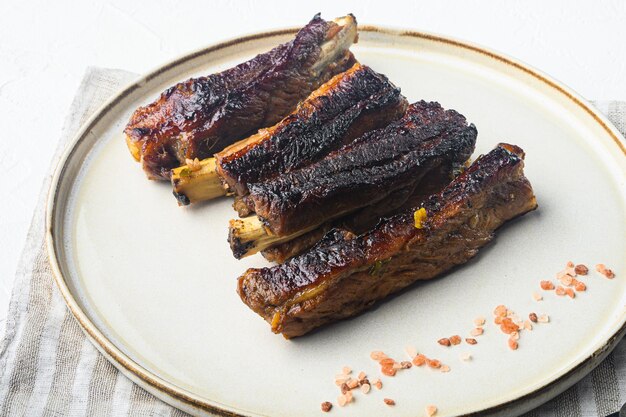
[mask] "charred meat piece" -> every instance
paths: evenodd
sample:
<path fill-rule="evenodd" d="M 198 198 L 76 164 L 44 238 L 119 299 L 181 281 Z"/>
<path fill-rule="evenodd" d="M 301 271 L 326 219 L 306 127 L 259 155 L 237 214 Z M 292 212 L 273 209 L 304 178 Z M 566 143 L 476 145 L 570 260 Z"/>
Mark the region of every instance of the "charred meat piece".
<path fill-rule="evenodd" d="M 387 296 L 408 286 L 418 280 L 430 279 L 474 257 L 480 248 L 493 239 L 495 230 L 507 221 L 535 209 L 537 205 L 531 185 L 523 174 L 523 151 L 516 146 L 501 144 L 488 154 L 481 157 L 439 193 L 431 196 L 421 205 L 383 221 L 370 231 L 359 236 L 340 230 L 332 230 L 315 247 L 283 264 L 269 268 L 249 269 L 238 280 L 238 293 L 245 304 L 271 324 L 272 331 L 283 334 L 287 338 L 300 336 L 323 324 L 355 315 Z"/>
<path fill-rule="evenodd" d="M 403 115 L 408 104 L 398 89 L 383 75 L 377 73 L 367 66 L 355 64 L 351 69 L 337 76 L 317 90 L 290 115 L 273 127 L 263 131 L 248 140 L 237 143 L 216 155 L 217 170 L 231 190 L 240 195 L 247 194 L 247 184 L 273 178 L 316 161 L 368 131 L 385 126 Z"/>
<path fill-rule="evenodd" d="M 154 102 L 135 111 L 125 129 L 129 149 L 136 160 L 141 161 L 144 170 L 150 179 L 170 179 L 170 170 L 184 164 L 186 159 L 206 158 L 263 127 L 271 126 L 291 112 L 298 102 L 333 76 L 354 65 L 354 58 L 348 49 L 357 39 L 356 19 L 350 15 L 327 22 L 317 15 L 299 32 L 294 39 L 231 69 L 205 77 L 187 80 L 168 89 Z"/>
<path fill-rule="evenodd" d="M 415 188 L 428 172 L 443 165 L 452 166 L 459 165 L 466 161 L 473 152 L 477 134 L 475 125 L 468 125 L 465 117 L 453 110 L 445 110 L 438 103 L 421 101 L 410 106 L 402 118 L 384 128 L 369 132 L 317 162 L 305 167 L 263 182 L 248 184 L 249 194 L 244 197 L 244 203 L 258 216 L 230 221 L 229 240 L 235 257 L 242 257 L 292 239 L 309 231 L 328 221 L 382 201 L 399 190 Z"/>
<path fill-rule="evenodd" d="M 193 171 L 187 167 L 178 168 L 173 171 L 172 180 L 175 195 L 183 203 L 199 201 L 215 195 L 224 194 L 226 189 L 240 197 L 247 194 L 247 184 L 273 178 L 316 161 L 368 131 L 385 126 L 403 115 L 408 104 L 398 88 L 385 77 L 366 66 L 355 64 L 352 68 L 334 77 L 315 91 L 290 114 L 278 123 L 228 147 L 215 155 L 215 161 L 210 167 L 206 161 L 201 161 L 201 168 Z M 220 177 L 227 186 L 210 193 L 211 181 L 218 187 Z"/>
<path fill-rule="evenodd" d="M 453 110 L 445 110 L 437 103 L 421 102 L 411 105 L 402 119 L 382 129 L 368 133 L 318 162 L 268 181 L 250 184 L 246 200 L 251 210 L 256 213 L 275 235 L 284 236 L 312 226 L 317 226 L 326 220 L 382 200 L 395 190 L 411 186 L 431 169 L 445 162 L 461 164 L 470 156 L 474 148 L 477 132 L 473 125 L 468 125 L 464 117 Z"/>
<path fill-rule="evenodd" d="M 396 191 L 383 200 L 373 205 L 365 207 L 342 218 L 327 222 L 313 230 L 284 243 L 267 248 L 261 252 L 264 257 L 271 262 L 282 263 L 312 247 L 325 236 L 328 231 L 337 228 L 357 235 L 372 229 L 383 218 L 398 214 L 420 204 L 431 195 L 440 192 L 459 173 L 462 167 L 452 167 L 445 164 L 435 169 L 431 170 L 422 180 L 419 185 L 411 188 Z"/>

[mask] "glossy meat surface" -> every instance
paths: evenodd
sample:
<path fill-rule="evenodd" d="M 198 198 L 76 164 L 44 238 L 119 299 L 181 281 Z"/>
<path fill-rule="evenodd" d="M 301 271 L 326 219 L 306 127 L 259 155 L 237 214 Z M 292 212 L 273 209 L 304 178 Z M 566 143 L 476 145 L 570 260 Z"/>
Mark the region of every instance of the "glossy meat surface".
<path fill-rule="evenodd" d="M 249 195 L 244 198 L 250 210 L 256 213 L 274 235 L 282 236 L 315 226 L 383 200 L 396 191 L 413 187 L 432 169 L 442 165 L 451 166 L 464 163 L 474 151 L 477 132 L 473 125 L 468 125 L 465 117 L 453 110 L 445 110 L 438 103 L 421 101 L 410 106 L 402 118 L 384 128 L 369 132 L 347 145 L 333 152 L 318 162 L 268 181 L 249 184 Z"/>
<path fill-rule="evenodd" d="M 168 89 L 154 102 L 135 111 L 125 129 L 129 148 L 134 157 L 141 162 L 148 177 L 152 179 L 169 179 L 171 169 L 184 164 L 186 158 L 206 158 L 263 127 L 273 125 L 292 111 L 298 102 L 333 76 L 351 67 L 355 60 L 348 49 L 356 39 L 356 20 L 350 15 L 337 20 L 340 24 L 322 19 L 318 14 L 292 40 L 235 67 L 213 75 L 187 80 Z"/>
<path fill-rule="evenodd" d="M 288 337 L 300 336 L 323 324 L 355 315 L 387 296 L 408 286 L 418 280 L 430 279 L 474 257 L 480 248 L 493 239 L 495 230 L 507 221 L 535 209 L 537 205 L 531 185 L 523 174 L 523 151 L 516 146 L 501 144 L 488 154 L 480 158 L 439 193 L 432 195 L 422 204 L 383 221 L 370 231 L 357 236 L 349 232 L 335 229 L 330 232 L 312 249 L 282 264 L 270 268 L 250 269 L 238 279 L 238 293 L 246 304 L 270 323 L 273 331 Z M 421 208 L 425 209 L 426 215 L 420 228 L 415 227 L 414 212 Z"/>
<path fill-rule="evenodd" d="M 277 124 L 229 147 L 215 155 L 217 162 L 217 171 L 231 190 L 240 196 L 247 194 L 247 183 L 267 180 L 307 165 L 322 158 L 332 151 L 371 130 L 385 126 L 403 115 L 408 104 L 398 88 L 391 83 L 384 75 L 377 73 L 367 66 L 356 64 L 346 72 L 336 76 L 311 94 L 306 100 L 299 104 L 296 110 Z"/>
<path fill-rule="evenodd" d="M 364 233 L 372 228 L 383 218 L 400 213 L 421 203 L 429 196 L 442 190 L 453 179 L 460 168 L 444 165 L 436 169 L 431 170 L 419 183 L 414 186 L 396 191 L 383 200 L 373 205 L 365 207 L 344 217 L 327 222 L 315 229 L 284 243 L 276 245 L 261 252 L 264 257 L 271 262 L 282 263 L 312 247 L 323 238 L 326 233 L 335 227 L 356 234 Z"/>

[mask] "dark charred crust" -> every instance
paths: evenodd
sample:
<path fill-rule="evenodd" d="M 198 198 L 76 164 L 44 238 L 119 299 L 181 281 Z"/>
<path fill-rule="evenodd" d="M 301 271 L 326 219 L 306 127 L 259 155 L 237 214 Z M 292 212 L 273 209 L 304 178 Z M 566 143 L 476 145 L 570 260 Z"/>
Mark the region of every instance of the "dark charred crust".
<path fill-rule="evenodd" d="M 152 129 L 144 128 L 132 128 L 133 136 L 142 136 L 150 134 L 151 130 Z"/>
<path fill-rule="evenodd" d="M 444 189 L 428 198 L 421 204 L 383 221 L 370 231 L 357 236 L 341 230 L 332 230 L 310 250 L 282 264 L 270 268 L 250 269 L 239 279 L 238 292 L 245 304 L 273 324 L 273 330 L 282 332 L 285 337 L 299 336 L 323 324 L 357 314 L 383 298 L 410 285 L 417 280 L 429 279 L 467 261 L 477 254 L 479 249 L 493 239 L 495 230 L 507 221 L 535 209 L 537 204 L 530 184 L 523 174 L 523 151 L 518 147 L 502 144 L 488 154 L 481 157 Z M 416 228 L 412 213 L 423 207 L 428 215 L 420 228 Z"/>
<path fill-rule="evenodd" d="M 476 128 L 461 115 L 453 110 L 445 110 L 437 103 L 427 103 L 422 101 L 411 105 L 403 117 L 384 128 L 369 132 L 313 164 L 269 180 L 248 185 L 249 193 L 246 199 L 251 209 L 265 222 L 274 235 L 285 236 L 312 227 L 383 200 L 399 189 L 414 187 L 431 169 L 444 165 L 451 166 L 465 161 L 473 151 L 477 134 Z"/>
<path fill-rule="evenodd" d="M 252 245 L 253 244 L 249 242 L 245 243 L 242 243 L 240 239 L 232 239 L 230 233 L 229 235 L 229 243 L 233 249 L 233 255 L 237 260 L 242 259 L 242 258 L 248 251 Z"/>
<path fill-rule="evenodd" d="M 180 206 L 186 206 L 190 204 L 190 202 L 189 198 L 185 195 L 184 194 L 173 191 L 173 194 L 177 201 Z"/>
<path fill-rule="evenodd" d="M 230 229 L 227 240 L 232 250 L 233 256 L 237 259 L 241 259 L 248 251 L 253 245 L 253 242 L 244 242 L 238 237 L 234 235 L 232 229 Z"/>
<path fill-rule="evenodd" d="M 363 208 L 342 218 L 328 222 L 313 230 L 291 240 L 274 246 L 262 251 L 262 255 L 271 262 L 282 263 L 312 247 L 331 229 L 336 228 L 349 231 L 355 234 L 361 234 L 373 228 L 385 218 L 398 214 L 420 204 L 431 195 L 439 192 L 455 178 L 460 171 L 456 163 L 452 166 L 442 165 L 428 172 L 419 184 L 397 191 L 378 203 Z"/>
<path fill-rule="evenodd" d="M 317 90 L 291 114 L 265 132 L 216 154 L 217 171 L 227 184 L 240 195 L 246 195 L 248 183 L 267 180 L 307 165 L 321 158 L 357 137 L 370 130 L 382 127 L 402 116 L 408 104 L 398 89 L 383 75 L 377 73 L 368 67 L 357 64 L 349 70 L 336 76 Z"/>
<path fill-rule="evenodd" d="M 141 153 L 143 168 L 151 179 L 169 179 L 171 169 L 183 164 L 186 158 L 206 158 L 234 142 L 249 135 L 262 127 L 272 125 L 289 113 L 296 105 L 312 91 L 335 75 L 350 67 L 354 62 L 354 58 L 347 50 L 331 61 L 318 73 L 312 69 L 318 58 L 329 31 L 337 27 L 337 23 L 325 21 L 317 15 L 300 31 L 293 40 L 223 72 L 185 81 L 168 89 L 154 102 L 135 111 L 124 131 L 137 150 Z"/>

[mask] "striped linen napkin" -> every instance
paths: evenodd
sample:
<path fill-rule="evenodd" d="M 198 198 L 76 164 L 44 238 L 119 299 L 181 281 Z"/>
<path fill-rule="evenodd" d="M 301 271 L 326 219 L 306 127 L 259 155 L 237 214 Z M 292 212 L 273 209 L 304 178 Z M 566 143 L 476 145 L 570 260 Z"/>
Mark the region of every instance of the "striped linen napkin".
<path fill-rule="evenodd" d="M 44 244 L 45 200 L 50 181 L 49 175 L 44 183 L 17 272 L 3 339 L 0 345 L 0 416 L 24 415 L 29 416 L 97 416 L 104 415 L 127 416 L 185 416 L 186 414 L 164 403 L 130 381 L 119 372 L 91 345 L 70 313 L 54 283 Z M 626 340 L 623 340 L 601 365 L 575 386 L 547 404 L 527 414 L 532 417 L 603 417 L 618 410 L 626 398 Z M 67 118 L 62 139 L 52 164 L 55 166 L 65 145 L 82 124 L 102 103 L 122 86 L 136 76 L 125 71 L 95 68 L 90 68 L 82 81 Z M 611 119 L 620 131 L 626 134 L 626 102 L 596 102 L 596 106 Z"/>

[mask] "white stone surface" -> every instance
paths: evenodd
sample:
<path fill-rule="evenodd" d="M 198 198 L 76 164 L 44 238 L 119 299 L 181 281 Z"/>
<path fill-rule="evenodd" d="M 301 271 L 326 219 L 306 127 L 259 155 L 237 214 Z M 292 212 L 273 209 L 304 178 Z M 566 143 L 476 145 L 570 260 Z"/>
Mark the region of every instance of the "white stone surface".
<path fill-rule="evenodd" d="M 57 142 L 66 112 L 86 67 L 91 65 L 117 68 L 142 73 L 179 55 L 221 40 L 256 31 L 304 24 L 314 13 L 321 11 L 324 17 L 332 17 L 350 12 L 355 14 L 360 22 L 440 33 L 481 44 L 520 59 L 555 77 L 590 99 L 626 99 L 626 24 L 626 3 L 620 0 L 585 2 L 566 0 L 503 1 L 499 0 L 378 1 L 360 0 L 304 2 L 290 1 L 169 1 L 165 0 L 55 1 L 34 0 L 15 2 L 0 2 L 0 187 L 4 195 L 0 202 L 0 321 L 4 321 L 15 270 L 42 182 Z"/>

